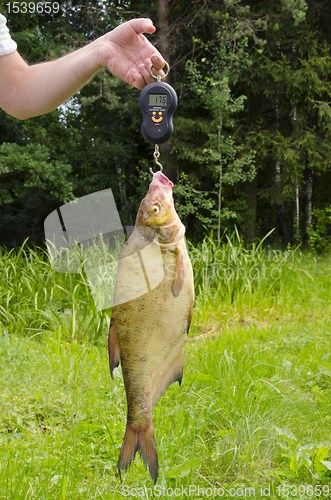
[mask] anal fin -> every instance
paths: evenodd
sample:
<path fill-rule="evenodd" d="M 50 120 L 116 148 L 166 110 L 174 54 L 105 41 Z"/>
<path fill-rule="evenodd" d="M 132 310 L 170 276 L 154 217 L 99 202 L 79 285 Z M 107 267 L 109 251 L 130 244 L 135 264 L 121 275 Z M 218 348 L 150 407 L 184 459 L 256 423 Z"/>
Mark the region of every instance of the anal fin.
<path fill-rule="evenodd" d="M 111 376 L 113 379 L 113 372 L 115 368 L 119 365 L 120 359 L 120 349 L 118 340 L 117 331 L 114 323 L 111 323 L 110 325 L 108 341 L 109 359 L 109 361 Z"/>
<path fill-rule="evenodd" d="M 183 373 L 184 348 L 182 347 L 179 354 L 173 363 L 163 379 L 159 387 L 155 388 L 153 395 L 152 402 L 152 406 L 156 406 L 155 405 L 161 396 L 172 383 L 178 381 L 180 386 L 181 385 Z"/>

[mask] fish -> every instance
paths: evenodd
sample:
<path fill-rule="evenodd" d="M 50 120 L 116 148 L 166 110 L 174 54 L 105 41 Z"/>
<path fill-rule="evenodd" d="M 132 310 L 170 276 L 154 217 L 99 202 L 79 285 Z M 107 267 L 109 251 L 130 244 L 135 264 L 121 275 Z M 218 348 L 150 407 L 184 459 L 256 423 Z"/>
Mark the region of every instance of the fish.
<path fill-rule="evenodd" d="M 127 470 L 138 451 L 155 484 L 158 478 L 158 458 L 152 420 L 152 409 L 171 383 L 177 382 L 182 385 L 184 346 L 191 323 L 194 299 L 193 272 L 185 241 L 185 229 L 174 207 L 172 191 L 173 184 L 161 171 L 154 173 L 146 197 L 141 201 L 133 231 L 123 248 L 119 259 L 114 290 L 114 298 L 108 340 L 110 370 L 112 378 L 114 369 L 121 364 L 127 402 L 127 420 L 124 438 L 117 465 L 119 476 L 122 482 L 121 472 Z"/>

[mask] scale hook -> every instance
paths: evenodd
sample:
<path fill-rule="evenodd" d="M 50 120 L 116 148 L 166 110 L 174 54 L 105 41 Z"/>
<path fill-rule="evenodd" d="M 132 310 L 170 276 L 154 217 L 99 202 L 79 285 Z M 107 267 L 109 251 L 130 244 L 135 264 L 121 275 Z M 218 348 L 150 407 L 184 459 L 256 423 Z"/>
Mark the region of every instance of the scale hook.
<path fill-rule="evenodd" d="M 158 159 L 160 155 L 159 149 L 159 145 L 157 144 L 155 144 L 155 150 L 153 154 L 156 165 L 159 166 L 161 172 L 163 171 L 163 167 L 161 163 L 158 160 Z M 152 175 L 155 175 L 151 167 L 150 170 L 150 171 Z"/>

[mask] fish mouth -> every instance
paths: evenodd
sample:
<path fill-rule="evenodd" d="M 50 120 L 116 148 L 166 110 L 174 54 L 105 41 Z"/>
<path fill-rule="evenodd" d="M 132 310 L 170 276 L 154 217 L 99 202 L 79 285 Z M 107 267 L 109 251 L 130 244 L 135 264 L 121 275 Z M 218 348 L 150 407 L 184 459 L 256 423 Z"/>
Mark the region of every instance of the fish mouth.
<path fill-rule="evenodd" d="M 150 184 L 149 188 L 151 189 L 156 188 L 167 189 L 171 189 L 174 185 L 161 171 L 157 171 L 159 172 L 154 173 L 152 182 Z"/>

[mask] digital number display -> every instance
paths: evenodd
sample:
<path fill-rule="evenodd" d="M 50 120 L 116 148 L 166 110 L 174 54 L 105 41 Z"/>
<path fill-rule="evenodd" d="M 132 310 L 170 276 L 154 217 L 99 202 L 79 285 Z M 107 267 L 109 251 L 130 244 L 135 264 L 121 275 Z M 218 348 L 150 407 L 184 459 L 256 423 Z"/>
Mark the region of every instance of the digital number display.
<path fill-rule="evenodd" d="M 149 105 L 159 105 L 166 106 L 167 104 L 167 94 L 149 94 Z"/>

